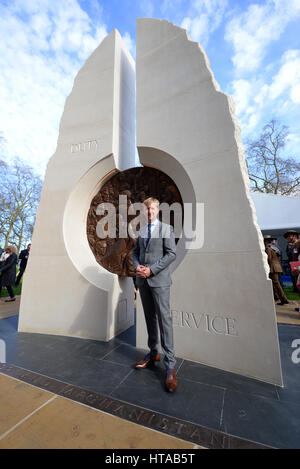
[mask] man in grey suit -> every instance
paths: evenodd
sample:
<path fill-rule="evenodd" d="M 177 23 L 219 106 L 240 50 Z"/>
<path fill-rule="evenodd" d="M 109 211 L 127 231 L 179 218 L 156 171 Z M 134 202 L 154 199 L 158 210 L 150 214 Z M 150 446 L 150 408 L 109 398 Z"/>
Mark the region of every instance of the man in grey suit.
<path fill-rule="evenodd" d="M 148 224 L 141 228 L 134 247 L 132 253 L 133 264 L 136 272 L 136 284 L 139 289 L 144 311 L 148 335 L 148 344 L 150 352 L 139 362 L 134 366 L 138 369 L 146 368 L 155 362 L 160 360 L 158 326 L 159 324 L 161 346 L 164 352 L 164 364 L 166 368 L 166 379 L 165 383 L 168 390 L 172 393 L 177 387 L 177 379 L 175 369 L 175 360 L 173 340 L 173 328 L 169 302 L 170 296 L 171 275 L 170 274 L 170 264 L 176 259 L 176 247 L 173 229 L 170 225 L 163 223 L 158 220 L 159 206 L 158 200 L 151 197 L 144 201 L 147 210 Z"/>

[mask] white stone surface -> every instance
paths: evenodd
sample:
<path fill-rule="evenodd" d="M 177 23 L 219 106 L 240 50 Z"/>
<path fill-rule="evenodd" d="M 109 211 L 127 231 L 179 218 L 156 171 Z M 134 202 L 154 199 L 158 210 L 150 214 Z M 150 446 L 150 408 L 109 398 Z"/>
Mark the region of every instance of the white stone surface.
<path fill-rule="evenodd" d="M 175 352 L 178 356 L 282 386 L 282 378 L 275 311 L 271 282 L 268 278 L 268 267 L 262 238 L 257 222 L 254 206 L 249 193 L 249 183 L 239 128 L 234 112 L 234 105 L 231 99 L 220 91 L 211 71 L 207 57 L 199 44 L 191 41 L 184 30 L 168 22 L 149 18 L 137 20 L 137 143 L 141 163 L 160 169 L 173 178 L 181 193 L 184 202 L 204 203 L 204 225 L 197 228 L 204 233 L 204 245 L 197 250 L 186 249 L 184 239 L 179 240 L 177 261 L 174 265 L 171 305 L 174 324 Z M 146 330 L 141 304 L 138 298 L 137 313 L 137 347 L 147 348 Z"/>
<path fill-rule="evenodd" d="M 133 294 L 132 279 L 122 279 L 101 267 L 96 261 L 89 247 L 86 234 L 86 218 L 92 198 L 112 173 L 135 166 L 135 78 L 134 61 L 127 51 L 118 32 L 115 30 L 107 36 L 86 62 L 75 79 L 73 89 L 67 100 L 61 121 L 57 149 L 48 164 L 33 236 L 31 253 L 24 277 L 20 309 L 19 331 L 66 335 L 103 340 L 108 340 L 118 333 L 133 324 Z"/>

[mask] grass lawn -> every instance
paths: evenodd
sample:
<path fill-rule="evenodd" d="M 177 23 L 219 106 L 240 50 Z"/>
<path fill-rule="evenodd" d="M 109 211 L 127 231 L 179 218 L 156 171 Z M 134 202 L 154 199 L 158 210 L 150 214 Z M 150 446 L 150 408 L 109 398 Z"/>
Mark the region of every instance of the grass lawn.
<path fill-rule="evenodd" d="M 286 296 L 288 300 L 294 300 L 299 301 L 300 299 L 299 293 L 296 293 L 294 292 L 292 287 L 285 287 L 284 290 Z"/>
<path fill-rule="evenodd" d="M 22 286 L 22 282 L 23 278 L 22 277 L 20 284 L 19 283 L 18 287 L 13 286 L 13 290 L 15 295 L 19 295 L 21 294 Z M 8 291 L 7 291 L 6 287 L 2 287 L 1 297 L 9 297 Z"/>

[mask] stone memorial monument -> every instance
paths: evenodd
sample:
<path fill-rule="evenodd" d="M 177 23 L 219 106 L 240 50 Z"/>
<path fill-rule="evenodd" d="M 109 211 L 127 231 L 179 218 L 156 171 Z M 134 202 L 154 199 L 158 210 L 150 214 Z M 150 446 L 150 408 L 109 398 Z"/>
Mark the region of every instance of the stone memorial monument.
<path fill-rule="evenodd" d="M 134 323 L 134 295 L 131 278 L 121 277 L 108 271 L 98 263 L 89 245 L 87 235 L 87 217 L 92 198 L 112 175 L 135 165 L 135 72 L 134 61 L 126 49 L 118 32 L 114 30 L 92 54 L 76 77 L 72 91 L 67 99 L 61 121 L 56 151 L 48 163 L 34 230 L 31 253 L 23 285 L 20 309 L 19 330 L 33 332 L 82 337 L 107 341 Z"/>
<path fill-rule="evenodd" d="M 192 249 L 187 248 L 183 237 L 177 245 L 177 262 L 173 264 L 173 284 L 171 290 L 171 307 L 173 316 L 175 351 L 178 356 L 280 385 L 282 381 L 276 319 L 271 282 L 268 278 L 269 271 L 262 238 L 256 219 L 255 209 L 249 194 L 249 182 L 242 143 L 232 100 L 221 91 L 213 76 L 207 57 L 199 44 L 190 40 L 186 31 L 168 22 L 150 19 L 139 19 L 137 24 L 137 143 L 141 164 L 153 166 L 165 172 L 172 178 L 179 190 L 184 203 L 204 204 L 203 222 L 197 222 L 197 238 Z M 137 347 L 146 347 L 146 331 L 140 302 L 137 311 Z"/>
<path fill-rule="evenodd" d="M 172 267 L 171 307 L 174 327 L 175 351 L 177 356 L 282 386 L 282 378 L 275 311 L 269 271 L 262 238 L 249 192 L 249 182 L 242 143 L 232 100 L 221 91 L 213 76 L 207 57 L 199 44 L 190 40 L 186 31 L 166 21 L 148 18 L 137 20 L 136 95 L 136 125 L 137 145 L 141 166 L 134 168 L 135 140 L 134 116 L 135 100 L 135 78 L 134 63 L 115 30 L 104 40 L 77 75 L 62 117 L 57 149 L 48 166 L 32 242 L 32 250 L 24 280 L 20 312 L 19 330 L 108 340 L 133 324 L 133 292 L 131 252 L 134 241 L 130 236 L 119 238 L 124 212 L 133 204 L 151 196 L 183 208 L 182 231 L 177 244 L 177 257 Z M 114 238 L 98 239 L 97 224 L 105 214 L 98 211 L 99 204 L 108 202 L 115 207 L 118 229 Z M 147 348 L 146 328 L 140 298 L 137 294 L 137 348 Z"/>

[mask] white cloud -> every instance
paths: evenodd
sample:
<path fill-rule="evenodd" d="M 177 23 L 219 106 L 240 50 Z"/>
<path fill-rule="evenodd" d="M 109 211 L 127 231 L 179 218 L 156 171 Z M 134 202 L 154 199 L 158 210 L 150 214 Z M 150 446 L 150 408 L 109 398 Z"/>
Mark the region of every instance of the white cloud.
<path fill-rule="evenodd" d="M 255 89 L 253 86 L 253 79 L 251 93 L 256 107 L 261 109 L 268 106 L 272 106 L 275 111 L 279 112 L 281 108 L 289 106 L 291 110 L 293 106 L 300 104 L 300 50 L 289 50 L 284 53 L 281 62 L 281 66 L 279 70 L 269 81 L 269 83 L 255 82 L 261 84 Z M 238 80 L 233 83 L 238 84 L 244 81 L 250 85 L 251 81 L 242 80 Z M 239 87 L 239 92 L 242 93 L 242 91 Z"/>
<path fill-rule="evenodd" d="M 232 60 L 234 67 L 233 71 L 235 78 L 228 87 L 236 104 L 236 111 L 241 125 L 243 137 L 253 138 L 270 119 L 276 118 L 289 127 L 295 136 L 299 128 L 298 120 L 300 99 L 300 50 L 290 49 L 283 53 L 281 59 L 278 51 L 284 49 L 284 43 L 280 44 L 280 48 L 276 47 L 284 32 L 285 41 L 293 45 L 293 36 L 289 34 L 288 27 L 292 22 L 300 17 L 300 0 L 265 0 L 260 2 L 257 0 L 249 5 L 241 14 L 236 15 L 236 10 L 231 12 L 232 19 L 226 25 L 225 39 L 233 44 L 233 52 Z M 299 155 L 299 150 L 295 139 L 291 140 L 288 149 Z"/>
<path fill-rule="evenodd" d="M 261 120 L 267 115 L 272 117 L 277 116 L 282 116 L 285 120 L 292 116 L 292 113 L 297 113 L 297 107 L 300 103 L 300 50 L 289 50 L 284 53 L 281 59 L 281 65 L 277 73 L 276 73 L 267 80 L 265 76 L 257 77 L 253 77 L 246 80 L 242 78 L 234 80 L 231 85 L 232 87 L 232 94 L 236 107 L 236 111 L 242 124 L 245 134 L 250 134 Z"/>
<path fill-rule="evenodd" d="M 214 32 L 219 26 L 223 18 L 228 3 L 227 0 L 195 0 L 191 2 L 191 6 L 181 23 L 181 27 L 187 29 L 192 39 L 200 42 L 204 45 L 207 44 L 210 34 Z"/>
<path fill-rule="evenodd" d="M 234 100 L 236 112 L 239 118 L 243 131 L 244 135 L 248 135 L 254 130 L 258 123 L 260 119 L 262 106 L 258 101 L 262 88 L 262 84 L 259 80 L 253 79 L 251 80 L 240 79 L 232 81 L 232 96 Z"/>
<path fill-rule="evenodd" d="M 237 73 L 251 72 L 256 70 L 262 62 L 268 47 L 272 41 L 278 40 L 288 24 L 295 19 L 300 16 L 300 0 L 290 0 L 287 4 L 286 0 L 268 0 L 263 3 L 251 4 L 247 10 L 238 16 L 234 18 L 227 24 L 225 39 L 233 43 L 234 51 L 233 62 Z"/>
<path fill-rule="evenodd" d="M 238 80 L 233 81 L 232 85 L 233 89 L 233 96 L 237 113 L 240 114 L 249 110 L 249 102 L 252 96 L 253 91 L 253 87 L 251 83 L 249 81 L 242 79 Z"/>
<path fill-rule="evenodd" d="M 292 103 L 296 104 L 300 104 L 300 50 L 288 50 L 284 55 L 282 59 L 282 65 L 278 73 L 273 79 L 273 81 L 269 88 L 269 98 L 274 99 L 287 92 Z"/>
<path fill-rule="evenodd" d="M 133 40 L 128 32 L 124 32 L 126 33 L 122 36 L 123 42 L 124 40 L 125 45 L 132 56 L 135 57 L 136 53 L 135 48 L 135 41 Z"/>
<path fill-rule="evenodd" d="M 107 34 L 105 25 L 99 21 L 92 20 L 82 8 L 77 0 L 62 0 L 55 2 L 48 0 L 12 0 L 7 7 L 0 4 L 0 27 L 1 31 L 0 54 L 0 65 L 1 69 L 0 80 L 0 131 L 6 141 L 7 157 L 19 156 L 43 172 L 50 156 L 54 153 L 58 134 L 58 128 L 66 97 L 71 90 L 74 78 L 84 61 Z"/>
<path fill-rule="evenodd" d="M 143 13 L 146 17 L 152 17 L 154 12 L 154 5 L 152 1 L 150 0 L 140 0 L 139 3 L 139 5 Z"/>

